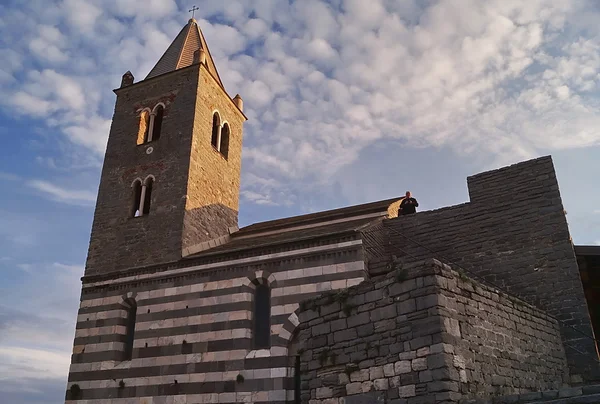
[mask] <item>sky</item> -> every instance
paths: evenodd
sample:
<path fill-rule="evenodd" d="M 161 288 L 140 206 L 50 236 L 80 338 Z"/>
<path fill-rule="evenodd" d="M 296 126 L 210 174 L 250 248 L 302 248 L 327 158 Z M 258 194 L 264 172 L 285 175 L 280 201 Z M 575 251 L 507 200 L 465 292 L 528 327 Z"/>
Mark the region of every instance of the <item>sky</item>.
<path fill-rule="evenodd" d="M 244 128 L 240 225 L 404 195 L 410 189 L 424 211 L 468 201 L 466 176 L 543 155 L 553 156 L 568 221 L 575 244 L 600 244 L 600 186 L 600 24 L 600 5 L 595 0 L 311 0 L 292 1 L 282 0 L 0 0 L 0 307 L 0 403 L 59 403 L 63 401 L 81 284 L 101 166 L 115 101 L 112 90 L 120 85 L 120 76 L 129 69 L 139 81 L 143 79 L 190 17 L 188 10 L 196 4 L 196 16 L 228 93 L 244 98 L 244 110 L 249 119 Z"/>

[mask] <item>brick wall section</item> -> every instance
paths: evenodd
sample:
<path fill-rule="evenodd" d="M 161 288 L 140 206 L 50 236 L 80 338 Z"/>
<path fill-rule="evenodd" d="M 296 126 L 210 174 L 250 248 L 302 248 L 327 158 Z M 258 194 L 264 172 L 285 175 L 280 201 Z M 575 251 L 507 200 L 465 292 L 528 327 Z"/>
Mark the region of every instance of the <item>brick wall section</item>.
<path fill-rule="evenodd" d="M 600 379 L 594 341 L 574 330 L 571 326 L 588 335 L 592 335 L 588 311 L 551 158 L 545 157 L 467 178 L 472 202 L 464 204 L 383 221 L 389 238 L 389 255 L 396 255 L 402 263 L 434 257 L 448 263 L 459 265 L 468 271 L 541 308 L 564 322 L 561 331 L 566 350 L 573 382 Z"/>
<path fill-rule="evenodd" d="M 368 281 L 342 292 L 325 295 L 300 306 L 298 339 L 300 343 L 302 382 L 302 402 L 332 404 L 382 401 L 397 404 L 455 402 L 465 397 L 530 391 L 561 386 L 567 367 L 557 322 L 538 309 L 492 290 L 452 271 L 450 267 L 434 260 L 420 263 L 410 264 L 394 271 L 377 281 Z"/>
<path fill-rule="evenodd" d="M 486 397 L 546 390 L 557 389 L 568 383 L 568 370 L 565 353 L 562 344 L 558 321 L 535 307 L 474 281 L 466 276 L 445 270 L 437 279 L 440 290 L 440 301 L 444 303 L 446 320 L 451 322 L 460 329 L 460 336 L 454 344 L 451 372 L 461 380 L 461 389 L 465 397 Z"/>

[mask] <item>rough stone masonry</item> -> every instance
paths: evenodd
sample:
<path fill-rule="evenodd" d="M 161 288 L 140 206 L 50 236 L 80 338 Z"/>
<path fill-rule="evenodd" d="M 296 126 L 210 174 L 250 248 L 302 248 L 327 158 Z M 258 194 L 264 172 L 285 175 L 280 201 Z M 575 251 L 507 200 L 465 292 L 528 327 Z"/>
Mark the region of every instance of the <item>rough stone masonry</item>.
<path fill-rule="evenodd" d="M 386 402 L 391 403 L 454 403 L 465 397 L 485 397 L 557 389 L 568 381 L 568 369 L 557 321 L 538 309 L 520 300 L 483 285 L 435 260 L 430 260 L 400 268 L 375 281 L 367 281 L 343 291 L 333 292 L 303 304 L 298 314 L 300 321 L 298 337 L 302 377 L 302 401 L 314 404 L 341 404 Z"/>

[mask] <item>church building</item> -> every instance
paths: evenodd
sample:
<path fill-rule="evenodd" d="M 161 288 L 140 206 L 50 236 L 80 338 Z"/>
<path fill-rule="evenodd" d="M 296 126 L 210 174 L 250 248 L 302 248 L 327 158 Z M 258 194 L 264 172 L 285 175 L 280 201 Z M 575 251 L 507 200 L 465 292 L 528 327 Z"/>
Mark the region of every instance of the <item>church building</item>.
<path fill-rule="evenodd" d="M 398 218 L 399 198 L 238 227 L 238 218 L 244 115 L 241 96 L 229 97 L 197 21 L 191 18 L 144 80 L 137 82 L 129 71 L 124 75 L 119 88 L 102 171 L 78 313 L 65 403 L 106 404 L 295 403 L 335 404 L 357 402 L 454 402 L 464 398 L 517 394 L 592 382 L 599 379 L 594 329 L 598 326 L 598 248 L 572 245 L 551 158 L 544 157 L 468 178 L 470 203 Z M 538 348 L 517 333 L 526 326 L 540 333 Z M 504 198 L 510 193 L 523 208 L 516 213 Z M 490 306 L 498 312 L 483 320 L 477 315 Z M 432 295 L 432 305 L 419 306 L 419 297 Z M 517 312 L 523 313 L 521 327 L 512 325 Z M 356 297 L 353 305 L 339 303 L 348 296 Z M 468 338 L 484 329 L 484 336 L 476 341 Z M 437 366 L 437 350 L 448 356 Z M 319 307 L 324 296 L 335 296 L 333 300 Z M 531 369 L 521 370 L 516 363 L 526 363 Z M 501 379 L 491 375 L 507 368 Z M 499 342 L 489 348 L 485 338 Z M 467 317 L 465 307 L 474 308 Z"/>

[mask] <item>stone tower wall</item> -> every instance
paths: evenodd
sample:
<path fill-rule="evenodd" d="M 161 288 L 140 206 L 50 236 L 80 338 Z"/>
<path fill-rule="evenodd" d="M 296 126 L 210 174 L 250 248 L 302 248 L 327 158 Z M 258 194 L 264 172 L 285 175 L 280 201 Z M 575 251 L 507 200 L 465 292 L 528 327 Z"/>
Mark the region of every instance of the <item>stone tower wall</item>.
<path fill-rule="evenodd" d="M 228 234 L 231 227 L 237 226 L 240 180 L 243 115 L 203 65 L 194 65 L 119 90 L 103 167 L 86 266 L 86 275 L 95 275 L 127 269 L 176 261 L 181 258 L 183 248 Z M 140 145 L 136 145 L 140 111 L 147 107 L 151 109 L 160 101 L 166 106 L 159 140 Z M 143 180 L 149 175 L 154 176 L 150 214 L 138 217 L 130 216 L 133 199 L 132 182 L 137 179 Z M 223 118 L 228 121 L 231 129 L 229 156 L 227 160 L 211 146 L 212 111 L 219 110 Z"/>
<path fill-rule="evenodd" d="M 105 273 L 123 269 L 172 261 L 181 257 L 181 239 L 191 140 L 199 72 L 198 65 L 184 69 L 117 90 L 117 99 L 101 177 L 86 266 L 86 275 Z M 159 101 L 166 105 L 160 139 L 146 144 L 136 145 L 140 111 L 146 107 L 153 108 Z M 156 178 L 153 188 L 150 215 L 135 218 L 130 215 L 133 202 L 132 182 L 137 178 L 144 180 L 149 174 Z M 147 154 L 151 146 L 152 152 Z"/>
<path fill-rule="evenodd" d="M 472 271 L 477 277 L 497 285 L 512 294 L 545 310 L 562 321 L 562 334 L 573 380 L 577 382 L 583 379 L 598 380 L 600 376 L 595 345 L 585 297 L 551 157 L 543 157 L 504 168 L 468 177 L 470 203 L 383 221 L 390 241 L 388 255 L 395 255 L 401 264 L 434 257 L 449 264 L 456 264 L 468 271 Z"/>

